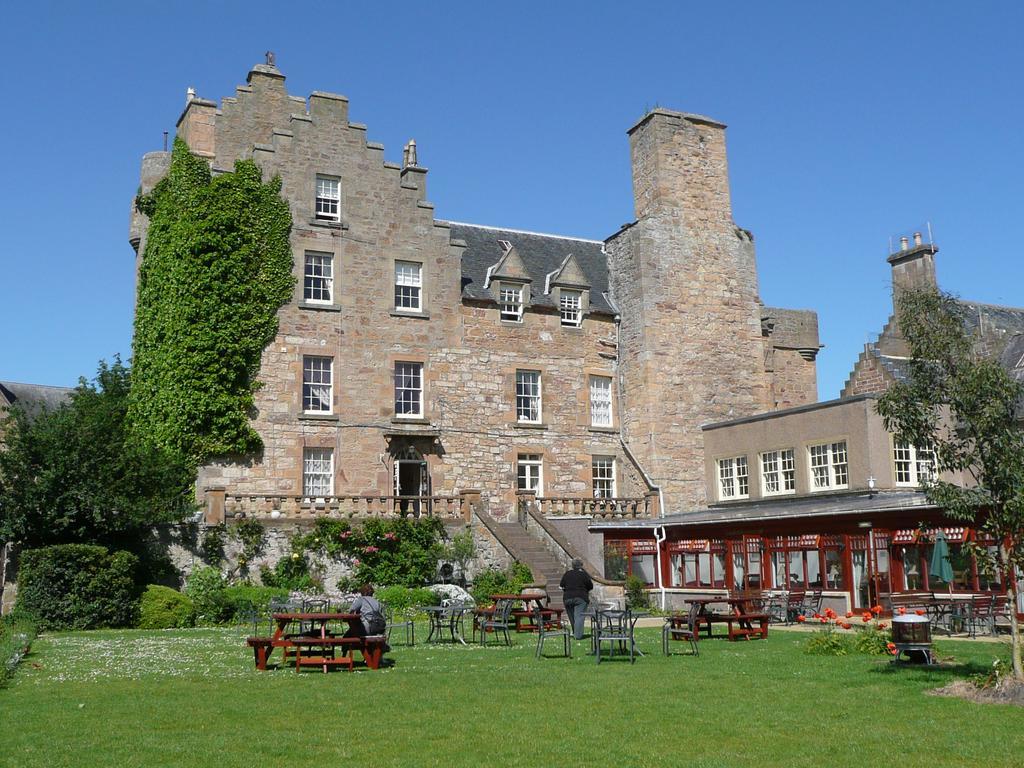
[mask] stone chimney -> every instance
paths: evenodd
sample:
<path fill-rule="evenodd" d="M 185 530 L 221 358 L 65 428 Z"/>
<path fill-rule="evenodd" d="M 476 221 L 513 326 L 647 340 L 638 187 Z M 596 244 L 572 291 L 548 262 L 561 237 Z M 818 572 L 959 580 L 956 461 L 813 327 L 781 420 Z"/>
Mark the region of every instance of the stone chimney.
<path fill-rule="evenodd" d="M 211 160 L 215 155 L 215 125 L 217 106 L 215 102 L 197 97 L 194 89 L 190 87 L 186 93 L 186 106 L 176 125 L 176 135 L 184 140 L 194 154 Z"/>
<path fill-rule="evenodd" d="M 900 239 L 900 250 L 889 256 L 887 260 L 892 266 L 893 306 L 895 311 L 900 292 L 906 290 L 938 289 L 935 271 L 934 257 L 939 247 L 929 243 L 923 243 L 921 232 L 914 232 L 912 244 L 905 236 Z"/>
<path fill-rule="evenodd" d="M 710 220 L 731 227 L 732 223 L 724 124 L 703 116 L 657 108 L 649 113 L 629 130 L 636 218 L 661 214 L 682 215 L 692 222 L 700 221 L 706 224 Z"/>

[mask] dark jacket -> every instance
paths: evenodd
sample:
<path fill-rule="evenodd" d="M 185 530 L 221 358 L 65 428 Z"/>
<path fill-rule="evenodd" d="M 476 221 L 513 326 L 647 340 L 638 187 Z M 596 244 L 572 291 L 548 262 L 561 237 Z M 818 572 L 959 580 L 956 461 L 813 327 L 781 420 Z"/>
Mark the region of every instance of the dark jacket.
<path fill-rule="evenodd" d="M 566 572 L 561 578 L 560 585 L 563 590 L 563 599 L 576 598 L 588 599 L 588 594 L 593 588 L 593 583 L 589 575 L 582 569 L 573 569 Z"/>

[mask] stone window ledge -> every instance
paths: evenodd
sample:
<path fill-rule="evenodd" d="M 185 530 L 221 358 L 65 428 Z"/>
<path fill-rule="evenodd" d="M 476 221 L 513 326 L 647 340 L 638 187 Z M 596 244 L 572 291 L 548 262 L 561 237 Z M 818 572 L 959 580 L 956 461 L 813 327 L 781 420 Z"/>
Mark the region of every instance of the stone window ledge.
<path fill-rule="evenodd" d="M 339 421 L 339 416 L 336 414 L 325 414 L 303 413 L 298 416 L 300 421 L 319 422 L 326 422 L 330 423 Z"/>
<path fill-rule="evenodd" d="M 429 419 L 416 417 L 403 418 L 399 417 L 392 417 L 391 422 L 393 424 L 405 424 L 422 426 L 426 425 L 430 427 L 431 423 Z"/>
<path fill-rule="evenodd" d="M 421 319 L 426 320 L 430 320 L 430 314 L 426 312 L 405 312 L 392 310 L 389 314 L 392 317 Z"/>
<path fill-rule="evenodd" d="M 337 304 L 324 304 L 304 301 L 300 301 L 298 305 L 299 309 L 309 310 L 331 312 L 340 312 L 342 309 L 341 305 Z"/>
<path fill-rule="evenodd" d="M 589 426 L 588 431 L 593 433 L 612 434 L 618 434 L 620 429 L 613 427 Z"/>
<path fill-rule="evenodd" d="M 349 229 L 348 224 L 342 221 L 334 221 L 311 218 L 308 221 L 309 226 L 322 228 L 344 230 Z"/>
<path fill-rule="evenodd" d="M 545 430 L 549 429 L 549 424 L 541 423 L 514 422 L 513 427 L 518 429 L 535 430 Z"/>

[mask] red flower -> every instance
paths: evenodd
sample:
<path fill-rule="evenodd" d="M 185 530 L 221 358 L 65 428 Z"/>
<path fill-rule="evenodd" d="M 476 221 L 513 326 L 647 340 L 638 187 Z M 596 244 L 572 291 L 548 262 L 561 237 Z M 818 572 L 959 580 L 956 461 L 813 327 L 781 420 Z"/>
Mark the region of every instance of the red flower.
<path fill-rule="evenodd" d="M 826 618 L 822 616 L 818 616 L 820 623 L 826 623 L 827 621 L 827 619 Z"/>
<path fill-rule="evenodd" d="M 880 605 L 876 605 L 871 608 L 872 613 L 877 615 L 881 613 L 883 609 Z"/>
<path fill-rule="evenodd" d="M 887 623 L 883 622 L 878 623 L 878 629 L 882 630 L 886 629 L 887 625 Z"/>
<path fill-rule="evenodd" d="M 797 621 L 802 623 L 806 621 L 806 617 L 803 615 L 798 615 L 797 617 Z"/>
<path fill-rule="evenodd" d="M 855 614 L 851 611 L 847 611 L 845 615 L 846 618 L 852 618 L 854 615 Z"/>
<path fill-rule="evenodd" d="M 848 622 L 843 622 L 841 625 L 843 629 L 844 629 L 848 630 L 852 628 L 852 625 Z"/>
<path fill-rule="evenodd" d="M 896 655 L 897 651 L 896 645 L 890 641 L 886 646 L 887 650 L 892 655 Z"/>
<path fill-rule="evenodd" d="M 901 615 L 905 615 L 906 613 L 906 608 L 901 606 L 899 609 L 899 614 Z"/>
<path fill-rule="evenodd" d="M 870 613 L 865 612 L 862 616 L 862 621 L 863 623 L 867 623 L 871 621 L 872 617 Z"/>
<path fill-rule="evenodd" d="M 818 619 L 822 619 L 823 617 L 817 612 L 813 614 L 813 618 Z"/>
<path fill-rule="evenodd" d="M 831 619 L 835 619 L 837 616 L 834 610 L 830 608 L 826 608 L 825 614 L 826 618 Z"/>
<path fill-rule="evenodd" d="M 919 616 L 921 616 L 925 615 L 925 611 L 922 609 L 915 609 L 915 614 Z"/>

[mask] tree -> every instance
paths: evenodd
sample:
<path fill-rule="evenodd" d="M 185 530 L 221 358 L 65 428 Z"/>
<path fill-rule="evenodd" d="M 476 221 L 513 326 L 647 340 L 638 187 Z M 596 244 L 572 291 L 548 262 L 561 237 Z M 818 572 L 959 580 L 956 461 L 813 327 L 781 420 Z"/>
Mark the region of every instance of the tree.
<path fill-rule="evenodd" d="M 88 543 L 130 547 L 143 539 L 154 524 L 179 521 L 195 508 L 192 488 L 193 476 L 185 461 L 165 450 L 148 446 L 130 436 L 126 423 L 131 372 L 117 357 L 111 366 L 101 361 L 94 383 L 82 378 L 67 403 L 55 409 L 29 413 L 16 406 L 10 412 L 0 456 L 0 540 L 16 542 L 27 547 L 66 543 Z"/>
<path fill-rule="evenodd" d="M 938 472 L 965 479 L 962 485 L 939 477 L 925 484 L 926 497 L 954 520 L 972 522 L 999 544 L 994 556 L 980 546 L 972 548 L 982 567 L 1004 574 L 1009 587 L 1013 677 L 1024 682 L 1021 641 L 1016 613 L 1018 592 L 1015 572 L 1024 565 L 1024 432 L 1015 412 L 1024 395 L 1024 390 L 994 358 L 984 355 L 974 337 L 967 332 L 963 305 L 951 295 L 933 291 L 906 291 L 898 300 L 898 324 L 910 349 L 910 374 L 907 381 L 894 384 L 878 401 L 878 410 L 887 428 L 898 440 L 934 448 Z"/>

